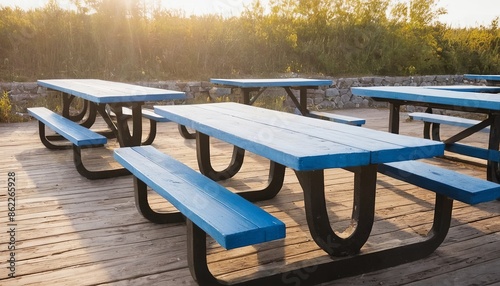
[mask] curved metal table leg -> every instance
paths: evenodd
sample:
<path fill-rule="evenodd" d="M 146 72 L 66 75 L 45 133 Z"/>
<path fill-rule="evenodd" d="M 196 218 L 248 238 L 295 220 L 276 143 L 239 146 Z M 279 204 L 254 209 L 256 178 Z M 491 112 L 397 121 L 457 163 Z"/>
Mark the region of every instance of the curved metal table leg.
<path fill-rule="evenodd" d="M 195 139 L 196 137 L 196 133 L 191 133 L 187 130 L 186 126 L 178 124 L 178 128 L 179 132 L 183 138 L 188 139 Z"/>
<path fill-rule="evenodd" d="M 145 145 L 151 145 L 156 137 L 157 129 L 157 122 L 154 120 L 150 119 L 149 121 L 150 123 L 150 127 L 149 132 L 147 138 L 140 144 Z"/>
<path fill-rule="evenodd" d="M 438 123 L 432 123 L 431 126 L 431 135 L 432 137 L 426 139 L 431 139 L 435 141 L 441 141 L 440 132 L 440 124 Z"/>
<path fill-rule="evenodd" d="M 268 186 L 261 190 L 242 192 L 240 192 L 237 194 L 248 200 L 253 202 L 258 201 L 266 200 L 274 198 L 279 192 L 283 186 L 285 171 L 285 166 L 274 162 L 270 161 L 269 177 L 268 182 Z"/>
<path fill-rule="evenodd" d="M 88 114 L 84 121 L 79 124 L 83 126 L 89 128 L 95 123 L 97 114 L 97 108 L 95 104 L 91 102 L 87 101 L 85 101 L 88 106 Z"/>
<path fill-rule="evenodd" d="M 148 201 L 147 186 L 145 183 L 138 179 L 134 175 L 134 192 L 136 208 L 138 209 L 139 213 L 143 215 L 145 218 L 154 223 L 161 224 L 171 223 L 182 222 L 184 221 L 184 217 L 180 212 L 162 213 L 157 212 L 153 210 L 150 206 Z"/>
<path fill-rule="evenodd" d="M 492 121 L 489 138 L 488 149 L 498 151 L 500 143 L 500 116 L 493 116 Z M 487 164 L 487 180 L 495 182 L 500 184 L 500 162 L 488 161 Z M 500 201 L 500 197 L 496 200 Z"/>
<path fill-rule="evenodd" d="M 326 206 L 324 187 L 324 170 L 308 171 L 295 171 L 296 174 L 304 193 L 306 216 L 310 232 L 314 240 L 324 251 L 333 256 L 344 256 L 358 253 L 370 235 L 374 219 L 376 182 L 377 176 L 377 169 L 376 165 L 369 165 L 350 169 L 354 172 L 354 201 L 351 225 L 347 230 L 349 231 L 348 236 L 344 238 L 337 235 L 331 227 Z"/>
<path fill-rule="evenodd" d="M 197 154 L 199 168 L 201 173 L 215 181 L 218 181 L 228 179 L 234 176 L 240 169 L 243 163 L 245 151 L 244 149 L 234 146 L 231 161 L 226 169 L 219 171 L 214 170 L 211 164 L 210 149 L 209 136 L 199 132 L 197 132 L 196 142 Z M 268 186 L 261 190 L 257 190 L 237 193 L 241 196 L 250 201 L 257 201 L 270 199 L 276 196 L 282 188 L 285 174 L 285 166 L 272 161 L 270 162 Z"/>
<path fill-rule="evenodd" d="M 111 169 L 95 171 L 90 170 L 85 167 L 82 158 L 81 152 L 81 148 L 73 144 L 73 157 L 75 166 L 78 172 L 83 176 L 88 179 L 94 180 L 99 179 L 111 178 L 121 176 L 130 175 L 130 173 L 127 169 L 123 168 Z"/>
<path fill-rule="evenodd" d="M 39 131 L 39 137 L 42 143 L 46 148 L 54 150 L 70 149 L 74 145 L 70 144 L 63 144 L 65 145 L 51 143 L 53 142 L 51 141 L 59 141 L 63 139 L 65 140 L 64 137 L 58 135 L 57 138 L 52 138 L 55 136 L 47 136 L 45 132 L 45 125 L 42 121 L 38 121 Z"/>
<path fill-rule="evenodd" d="M 75 115 L 70 115 L 70 109 L 71 103 L 75 98 L 75 96 L 63 93 L 63 104 L 62 115 L 67 118 L 73 121 L 77 122 L 84 127 L 89 128 L 95 123 L 97 112 L 97 108 L 95 104 L 84 99 L 84 105 L 82 110 Z M 87 117 L 84 116 L 88 113 Z"/>
<path fill-rule="evenodd" d="M 83 100 L 83 106 L 82 110 L 81 110 L 76 114 L 69 114 L 69 119 L 76 122 L 81 121 L 84 117 L 87 112 L 89 105 L 89 101 L 85 100 Z"/>
<path fill-rule="evenodd" d="M 423 240 L 409 244 L 373 252 L 344 257 L 332 257 L 331 261 L 299 268 L 229 285 L 253 286 L 270 285 L 316 285 L 341 278 L 363 274 L 369 272 L 383 269 L 418 260 L 426 257 L 436 250 L 446 237 L 450 226 L 453 200 L 441 195 L 436 195 L 436 199 L 433 224 L 431 229 Z M 222 281 L 213 276 L 207 264 L 206 253 L 206 236 L 205 232 L 188 220 L 187 224 L 188 258 L 188 265 L 193 278 L 201 285 L 228 285 L 227 281 Z"/>
<path fill-rule="evenodd" d="M 116 116 L 116 122 L 114 122 L 106 111 L 106 104 L 100 104 L 95 107 L 101 116 L 105 121 L 109 128 L 116 136 L 121 147 L 135 146 L 139 146 L 141 144 L 142 134 L 142 118 L 141 103 L 135 103 L 130 106 L 132 110 L 132 122 L 133 128 L 131 133 L 128 125 L 128 121 L 131 117 L 123 114 L 122 109 L 122 105 L 118 104 L 111 104 L 109 105 Z"/>
<path fill-rule="evenodd" d="M 141 104 L 135 104 L 131 106 L 132 112 L 132 122 L 133 128 L 131 133 L 128 126 L 128 117 L 122 113 L 122 105 L 110 105 L 112 110 L 116 114 L 117 136 L 119 142 L 121 147 L 130 146 L 138 146 L 141 144 L 142 130 L 142 115 Z"/>
<path fill-rule="evenodd" d="M 216 181 L 228 179 L 234 176 L 240 169 L 243 163 L 244 156 L 245 150 L 234 145 L 231 161 L 226 169 L 219 171 L 214 170 L 211 163 L 210 153 L 210 149 L 209 136 L 199 132 L 196 132 L 196 142 L 197 156 L 199 168 L 201 173 L 213 180 Z"/>

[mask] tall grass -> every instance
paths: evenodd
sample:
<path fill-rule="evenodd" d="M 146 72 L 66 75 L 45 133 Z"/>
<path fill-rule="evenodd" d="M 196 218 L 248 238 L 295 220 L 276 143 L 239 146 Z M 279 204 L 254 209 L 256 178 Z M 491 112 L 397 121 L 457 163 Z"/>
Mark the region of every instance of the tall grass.
<path fill-rule="evenodd" d="M 202 80 L 212 77 L 272 76 L 278 73 L 293 72 L 335 76 L 364 75 L 388 75 L 478 73 L 500 73 L 500 32 L 497 19 L 490 26 L 467 29 L 455 29 L 441 24 L 435 21 L 442 11 L 431 0 L 412 0 L 412 6 L 401 4 L 395 5 L 391 0 L 317 0 L 313 1 L 273 0 L 271 13 L 266 13 L 257 1 L 238 17 L 226 18 L 216 15 L 186 17 L 182 14 L 145 5 L 145 0 L 83 0 L 76 11 L 63 10 L 52 0 L 45 8 L 28 11 L 0 7 L 0 81 L 24 81 L 45 78 L 97 78 L 125 81 L 174 79 L 185 80 Z"/>

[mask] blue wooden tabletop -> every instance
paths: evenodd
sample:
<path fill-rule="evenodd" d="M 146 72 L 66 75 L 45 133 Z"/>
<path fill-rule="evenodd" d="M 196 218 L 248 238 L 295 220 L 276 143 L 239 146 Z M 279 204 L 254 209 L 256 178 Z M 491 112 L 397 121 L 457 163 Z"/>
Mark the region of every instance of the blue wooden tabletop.
<path fill-rule="evenodd" d="M 352 94 L 359 96 L 363 96 L 394 101 L 424 103 L 446 105 L 452 107 L 460 107 L 477 109 L 481 109 L 489 111 L 500 111 L 500 95 L 489 93 L 482 93 L 462 91 L 443 90 L 439 89 L 418 87 L 394 86 L 385 86 L 383 87 L 355 87 L 351 88 Z"/>
<path fill-rule="evenodd" d="M 465 73 L 464 78 L 468 79 L 483 80 L 496 81 L 500 81 L 500 75 L 490 75 L 472 74 L 466 74 Z"/>
<path fill-rule="evenodd" d="M 424 88 L 438 89 L 456 91 L 475 92 L 498 93 L 500 93 L 500 86 L 487 86 L 467 85 L 449 85 L 447 86 L 431 86 L 421 87 Z"/>
<path fill-rule="evenodd" d="M 139 102 L 146 101 L 157 101 L 179 99 L 185 99 L 185 93 L 179 91 L 175 91 L 141 86 L 117 82 L 92 79 L 54 79 L 50 80 L 37 80 L 38 85 L 54 90 L 60 91 L 69 94 L 97 103 Z"/>
<path fill-rule="evenodd" d="M 273 87 L 306 87 L 329 86 L 333 84 L 333 80 L 323 79 L 316 79 L 294 78 L 276 78 L 274 79 L 210 79 L 210 83 L 232 86 L 243 88 Z"/>
<path fill-rule="evenodd" d="M 168 106 L 155 106 L 155 112 L 171 120 L 199 131 L 209 136 L 217 138 L 296 170 L 313 170 L 330 168 L 349 167 L 440 156 L 444 153 L 444 144 L 440 142 L 406 136 L 328 121 L 236 103 L 208 103 L 204 104 Z"/>

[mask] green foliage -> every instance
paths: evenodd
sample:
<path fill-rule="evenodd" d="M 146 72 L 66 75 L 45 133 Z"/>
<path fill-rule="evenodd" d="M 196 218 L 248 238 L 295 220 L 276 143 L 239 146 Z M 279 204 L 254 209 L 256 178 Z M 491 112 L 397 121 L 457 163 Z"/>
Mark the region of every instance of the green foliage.
<path fill-rule="evenodd" d="M 12 106 L 7 92 L 3 91 L 0 100 L 0 122 L 10 122 L 11 112 Z"/>
<path fill-rule="evenodd" d="M 398 1 L 390 0 L 271 0 L 269 12 L 256 0 L 238 17 L 225 18 L 218 15 L 195 16 L 187 17 L 179 12 L 160 9 L 156 1 L 136 0 L 71 0 L 78 8 L 74 11 L 62 10 L 54 0 L 41 9 L 27 11 L 0 7 L 0 81 L 21 81 L 45 78 L 97 78 L 124 81 L 178 79 L 203 79 L 214 77 L 266 76 L 286 72 L 324 74 L 339 76 L 375 74 L 380 75 L 397 75 L 455 73 L 500 73 L 500 32 L 497 19 L 488 27 L 455 29 L 437 22 L 438 16 L 446 12 L 438 6 L 439 1 L 427 0 Z"/>

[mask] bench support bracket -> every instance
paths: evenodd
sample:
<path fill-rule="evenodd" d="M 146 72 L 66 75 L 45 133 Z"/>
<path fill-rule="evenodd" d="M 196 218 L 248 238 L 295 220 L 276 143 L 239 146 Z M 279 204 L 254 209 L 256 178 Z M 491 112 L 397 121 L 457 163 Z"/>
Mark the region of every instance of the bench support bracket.
<path fill-rule="evenodd" d="M 162 213 L 154 211 L 149 204 L 148 199 L 148 194 L 147 185 L 142 181 L 138 179 L 134 175 L 134 188 L 135 204 L 140 214 L 151 222 L 159 224 L 182 222 L 184 221 L 184 216 L 178 211 L 166 213 Z"/>
<path fill-rule="evenodd" d="M 73 145 L 73 157 L 75 166 L 78 172 L 83 176 L 88 179 L 92 180 L 99 179 L 114 178 L 114 177 L 130 175 L 130 173 L 127 169 L 123 168 L 112 169 L 100 170 L 96 171 L 87 169 L 83 162 L 81 151 L 81 147 Z"/>
<path fill-rule="evenodd" d="M 62 112 L 62 116 L 67 118 L 75 122 L 79 122 L 79 124 L 87 128 L 89 128 L 95 123 L 97 111 L 94 104 L 86 100 L 83 100 L 83 105 L 82 109 L 76 114 L 70 114 L 70 107 L 72 102 L 76 97 L 72 95 L 66 93 L 62 93 L 62 97 L 63 97 L 62 101 L 63 105 Z M 84 116 L 88 113 L 87 117 Z"/>
<path fill-rule="evenodd" d="M 457 150 L 465 150 L 459 146 L 456 149 L 453 145 L 461 140 L 466 138 L 480 131 L 489 126 L 490 128 L 488 147 L 484 152 L 498 152 L 500 145 L 500 115 L 496 114 L 489 114 L 488 118 L 482 121 L 477 124 L 467 128 L 451 137 L 445 140 L 442 140 L 440 136 L 440 124 L 424 121 L 423 138 L 430 139 L 437 141 L 441 141 L 446 144 L 446 149 L 453 152 Z M 486 158 L 487 162 L 487 180 L 498 183 L 500 180 L 500 164 L 496 159 Z M 425 113 L 432 113 L 432 108 L 428 107 Z M 466 152 L 465 152 L 464 155 L 472 156 Z"/>
<path fill-rule="evenodd" d="M 296 174 L 304 193 L 304 197 L 306 216 L 311 235 L 315 241 L 324 251 L 333 256 L 343 256 L 356 254 L 366 242 L 370 234 L 374 220 L 375 199 L 375 195 L 377 175 L 377 169 L 376 165 L 369 165 L 350 169 L 354 172 L 354 191 L 353 210 L 351 220 L 351 225 L 345 230 L 346 234 L 341 237 L 332 230 L 329 218 L 325 199 L 324 180 L 324 171 L 295 171 Z"/>
<path fill-rule="evenodd" d="M 211 164 L 210 147 L 209 136 L 199 132 L 197 132 L 196 143 L 198 162 L 200 172 L 214 181 L 226 180 L 234 176 L 241 168 L 244 160 L 245 150 L 234 145 L 231 160 L 227 168 L 221 171 L 215 171 Z M 270 162 L 268 186 L 261 190 L 243 192 L 237 193 L 241 196 L 250 201 L 257 201 L 270 199 L 276 196 L 283 186 L 285 171 L 285 166 L 271 161 Z"/>

